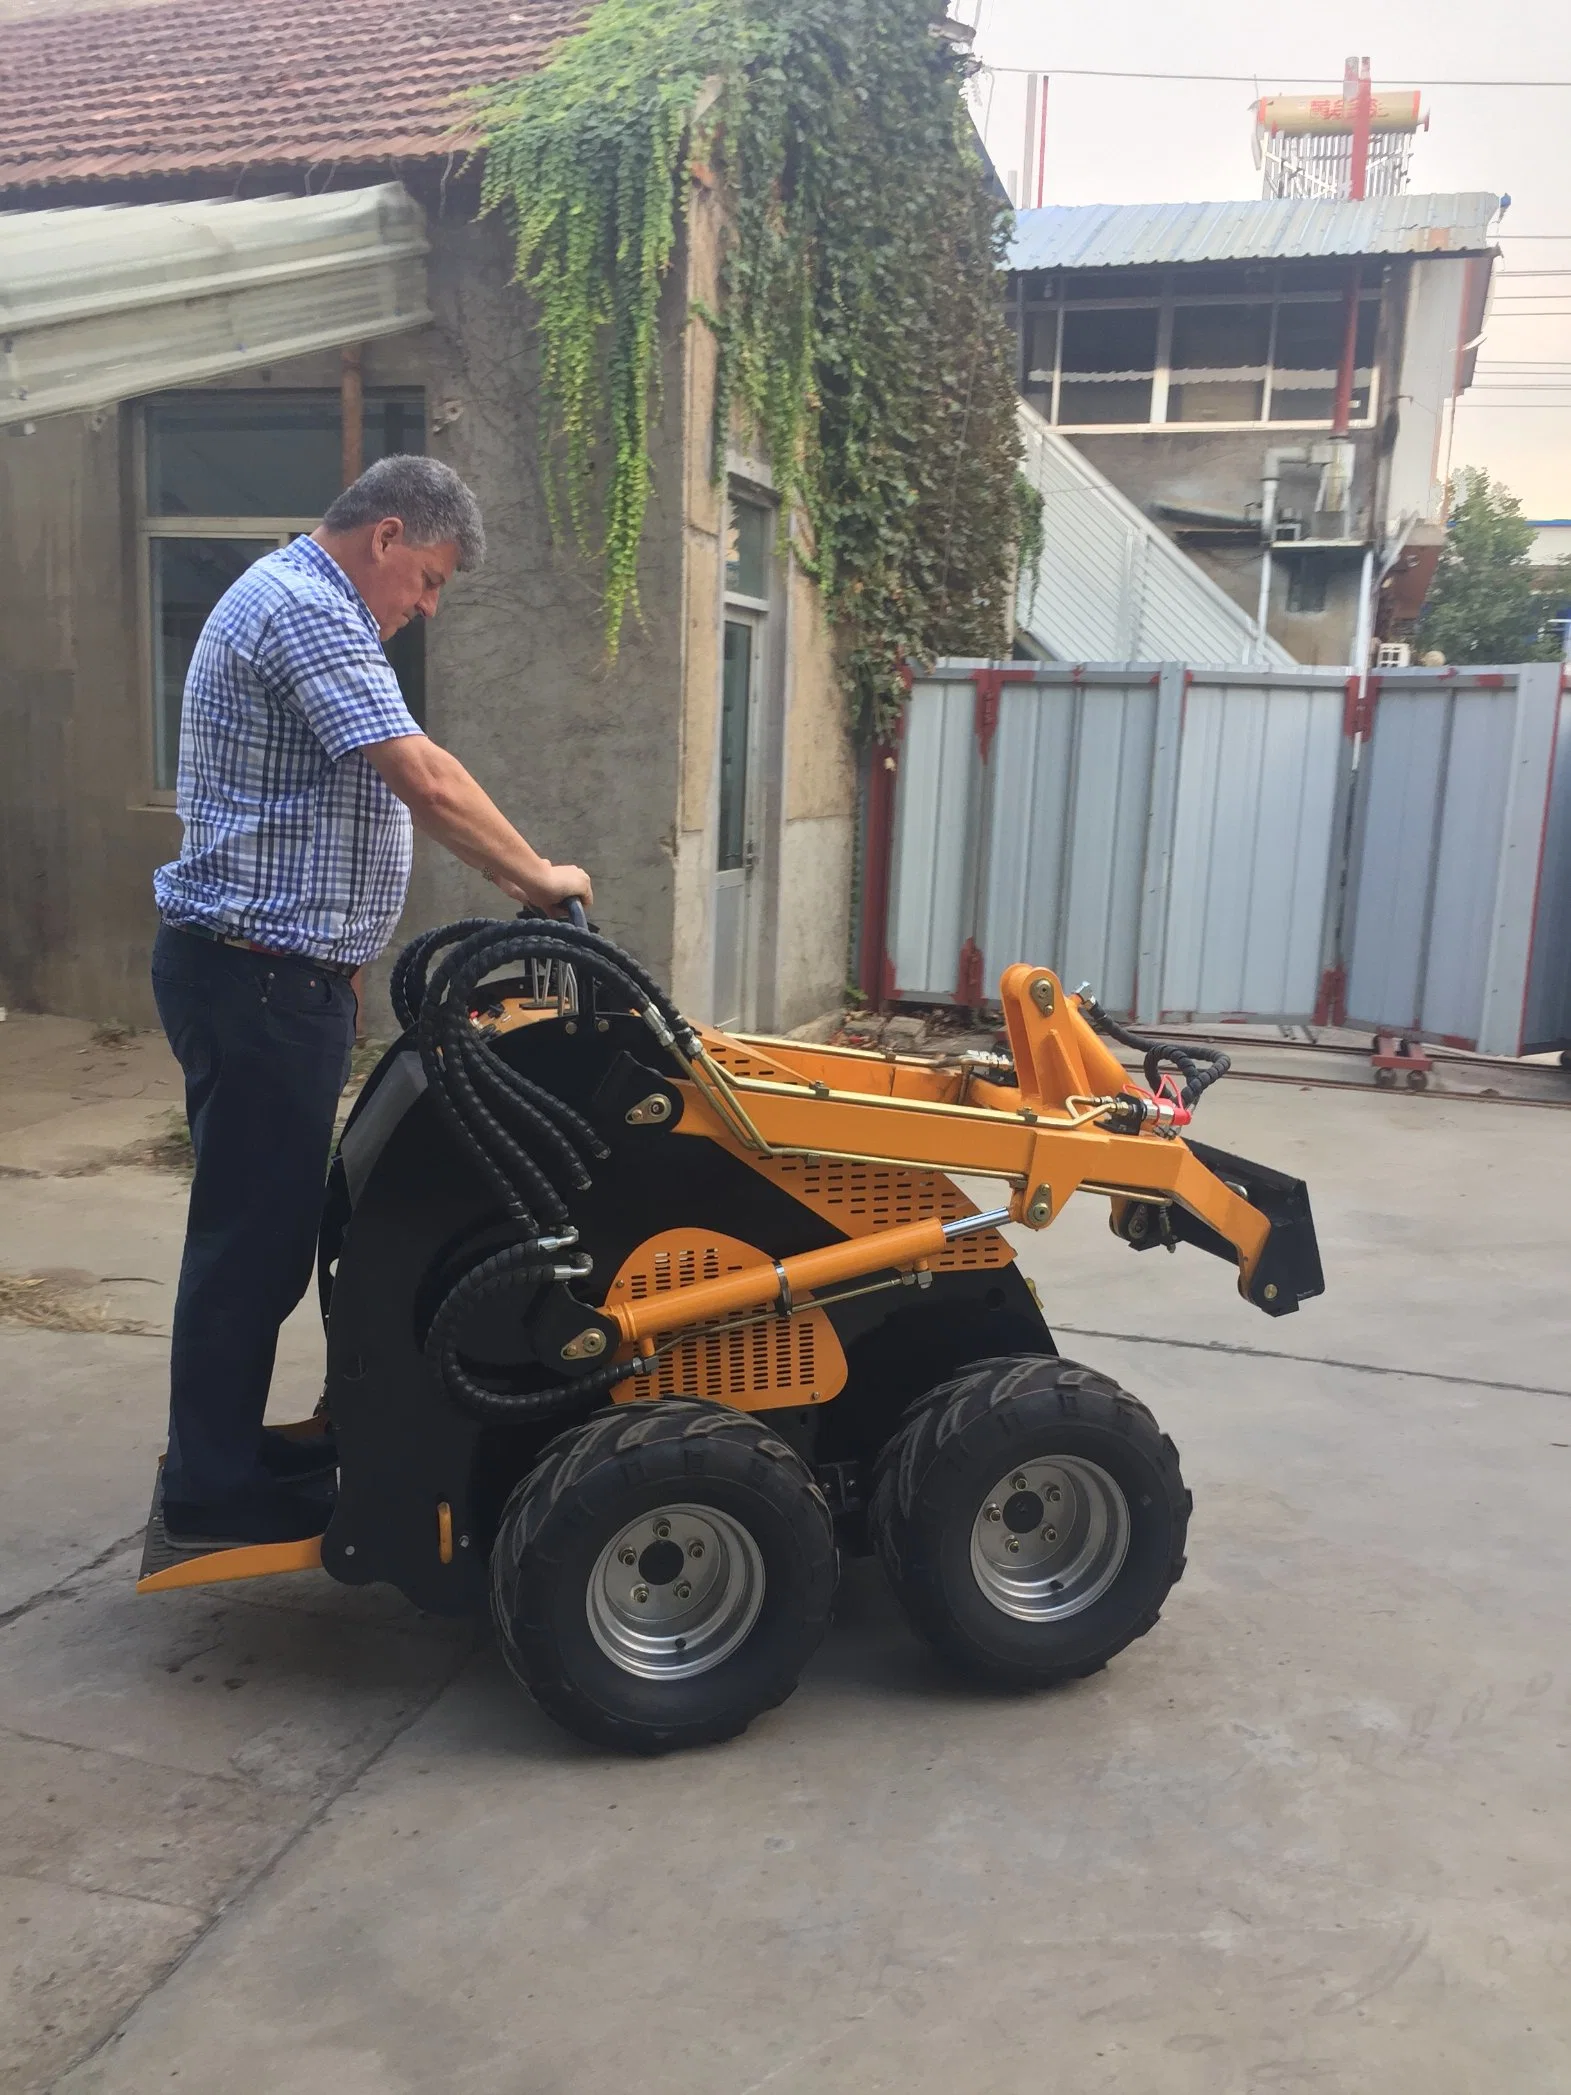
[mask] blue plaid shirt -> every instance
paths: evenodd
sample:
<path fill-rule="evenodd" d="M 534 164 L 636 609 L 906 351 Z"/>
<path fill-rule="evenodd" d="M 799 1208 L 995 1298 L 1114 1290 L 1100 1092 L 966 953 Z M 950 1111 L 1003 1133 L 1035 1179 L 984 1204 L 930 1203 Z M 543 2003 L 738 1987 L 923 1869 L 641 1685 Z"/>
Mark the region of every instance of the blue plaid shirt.
<path fill-rule="evenodd" d="M 412 828 L 409 813 L 361 753 L 363 746 L 422 732 L 407 709 L 368 608 L 341 567 L 311 539 L 303 537 L 257 561 L 220 599 L 201 632 L 186 681 L 179 752 L 177 807 L 186 827 L 180 857 L 155 873 L 154 892 L 163 921 L 174 926 L 195 923 L 292 953 L 355 968 L 374 957 L 388 941 L 403 909 L 411 864 Z"/>

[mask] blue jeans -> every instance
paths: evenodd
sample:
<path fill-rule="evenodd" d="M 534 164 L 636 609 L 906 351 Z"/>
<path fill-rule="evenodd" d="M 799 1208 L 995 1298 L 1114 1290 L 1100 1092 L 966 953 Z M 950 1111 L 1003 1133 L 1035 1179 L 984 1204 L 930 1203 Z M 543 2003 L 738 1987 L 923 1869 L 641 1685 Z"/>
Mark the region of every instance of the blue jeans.
<path fill-rule="evenodd" d="M 169 1445 L 164 1477 L 165 1498 L 212 1506 L 264 1482 L 259 1450 L 279 1328 L 311 1281 L 337 1102 L 348 1076 L 355 1029 L 355 997 L 349 980 L 301 960 L 259 954 L 201 939 L 164 926 L 155 943 L 151 976 L 162 1027 L 181 1066 L 195 1163 L 172 1337 Z"/>

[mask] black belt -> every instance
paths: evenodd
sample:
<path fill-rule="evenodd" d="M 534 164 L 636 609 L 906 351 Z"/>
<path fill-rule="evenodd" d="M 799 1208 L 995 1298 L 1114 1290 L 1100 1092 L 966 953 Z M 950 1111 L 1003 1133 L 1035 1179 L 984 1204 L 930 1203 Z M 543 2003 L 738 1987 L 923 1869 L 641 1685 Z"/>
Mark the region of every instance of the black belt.
<path fill-rule="evenodd" d="M 315 956 L 276 949 L 253 940 L 224 933 L 208 925 L 191 922 L 174 923 L 162 920 L 170 930 L 197 938 L 348 979 L 358 972 L 358 968 Z"/>

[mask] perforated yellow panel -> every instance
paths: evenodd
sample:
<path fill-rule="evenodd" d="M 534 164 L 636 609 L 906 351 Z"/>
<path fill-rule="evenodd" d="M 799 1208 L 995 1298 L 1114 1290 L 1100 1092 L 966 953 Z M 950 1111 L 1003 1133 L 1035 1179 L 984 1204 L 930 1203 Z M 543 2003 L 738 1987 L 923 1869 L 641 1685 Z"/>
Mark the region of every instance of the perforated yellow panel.
<path fill-rule="evenodd" d="M 661 1357 L 654 1376 L 617 1384 L 611 1395 L 618 1402 L 652 1395 L 702 1398 L 750 1410 L 827 1401 L 844 1387 L 849 1368 L 837 1337 L 824 1311 L 809 1309 L 787 1318 L 770 1315 L 755 1321 L 734 1318 L 684 1338 Z M 622 1265 L 607 1295 L 607 1307 L 646 1300 L 769 1261 L 767 1253 L 727 1236 L 695 1230 L 676 1230 L 644 1241 Z"/>
<path fill-rule="evenodd" d="M 705 1033 L 705 1044 L 712 1058 L 735 1076 L 797 1083 L 801 1081 L 796 1071 L 772 1058 L 763 1050 L 751 1044 L 743 1044 L 725 1034 Z"/>
<path fill-rule="evenodd" d="M 944 1173 L 861 1163 L 831 1156 L 762 1158 L 747 1154 L 748 1164 L 849 1236 L 860 1236 L 901 1224 L 937 1217 L 949 1221 L 975 1212 L 975 1206 Z M 1005 1238 L 994 1230 L 956 1240 L 931 1261 L 934 1270 L 971 1270 L 999 1267 L 1012 1261 L 1015 1254 Z"/>

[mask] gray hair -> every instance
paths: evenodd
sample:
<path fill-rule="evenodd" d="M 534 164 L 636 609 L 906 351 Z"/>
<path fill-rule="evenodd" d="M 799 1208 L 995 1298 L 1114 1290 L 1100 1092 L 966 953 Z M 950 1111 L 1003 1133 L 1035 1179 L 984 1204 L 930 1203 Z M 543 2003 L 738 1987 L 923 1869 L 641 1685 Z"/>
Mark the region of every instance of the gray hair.
<path fill-rule="evenodd" d="M 348 532 L 390 517 L 400 518 L 410 544 L 425 547 L 452 542 L 458 547 L 458 569 L 465 570 L 481 566 L 485 557 L 485 538 L 480 508 L 473 493 L 451 466 L 425 455 L 393 454 L 376 461 L 336 498 L 323 516 L 323 527 L 330 532 Z"/>

